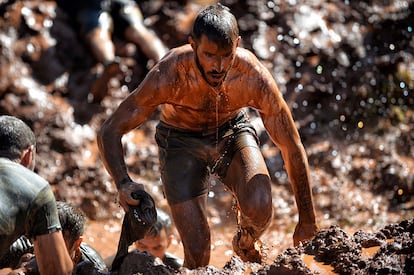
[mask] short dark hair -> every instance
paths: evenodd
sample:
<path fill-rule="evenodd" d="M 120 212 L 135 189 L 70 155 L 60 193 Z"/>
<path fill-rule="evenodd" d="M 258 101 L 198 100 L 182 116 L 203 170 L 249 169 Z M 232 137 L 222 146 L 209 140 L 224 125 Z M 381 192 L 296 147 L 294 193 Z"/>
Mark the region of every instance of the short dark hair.
<path fill-rule="evenodd" d="M 204 34 L 210 40 L 214 42 L 224 48 L 225 47 L 232 46 L 234 42 L 239 36 L 239 30 L 237 22 L 235 16 L 231 13 L 229 8 L 219 3 L 212 5 L 207 7 L 200 12 L 197 16 L 194 22 L 191 34 L 192 38 L 198 41 L 200 41 L 202 35 Z"/>
<path fill-rule="evenodd" d="M 147 234 L 154 237 L 159 235 L 163 228 L 164 229 L 165 229 L 167 235 L 168 235 L 172 234 L 171 223 L 171 219 L 169 214 L 162 210 L 157 208 L 157 220 L 155 224 L 151 227 Z"/>
<path fill-rule="evenodd" d="M 10 159 L 14 161 L 20 158 L 21 153 L 25 150 L 32 146 L 36 146 L 36 141 L 35 136 L 33 132 L 27 124 L 20 119 L 16 117 L 7 115 L 0 115 L 0 157 L 5 157 Z"/>
<path fill-rule="evenodd" d="M 56 202 L 58 212 L 59 220 L 62 227 L 62 231 L 64 238 L 69 240 L 71 246 L 84 234 L 86 221 L 86 217 L 84 213 L 80 208 L 76 207 L 70 203 L 61 201 Z"/>

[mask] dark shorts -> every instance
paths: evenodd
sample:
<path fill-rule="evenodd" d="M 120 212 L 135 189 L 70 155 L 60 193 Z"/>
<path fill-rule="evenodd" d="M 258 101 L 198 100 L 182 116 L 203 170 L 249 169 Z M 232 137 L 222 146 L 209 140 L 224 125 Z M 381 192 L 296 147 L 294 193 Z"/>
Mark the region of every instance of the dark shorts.
<path fill-rule="evenodd" d="M 259 148 L 259 141 L 255 130 L 249 121 L 246 113 L 242 112 L 240 114 L 228 122 L 218 128 L 216 132 L 206 134 L 202 132 L 188 131 L 183 130 L 172 127 L 161 121 L 157 126 L 155 137 L 159 148 L 160 167 L 163 184 L 164 193 L 169 203 L 174 204 L 182 202 L 206 194 L 209 188 L 209 180 L 210 174 L 216 174 L 220 179 L 224 179 L 228 168 L 235 153 L 245 147 L 250 146 Z"/>
<path fill-rule="evenodd" d="M 142 14 L 139 8 L 135 2 L 131 0 L 109 0 L 107 1 L 103 1 L 100 6 L 91 6 L 85 9 L 79 11 L 76 18 L 76 22 L 81 29 L 82 33 L 87 34 L 97 28 L 109 28 L 106 26 L 112 26 L 114 34 L 122 38 L 123 38 L 125 30 L 131 25 L 142 24 L 143 20 Z"/>

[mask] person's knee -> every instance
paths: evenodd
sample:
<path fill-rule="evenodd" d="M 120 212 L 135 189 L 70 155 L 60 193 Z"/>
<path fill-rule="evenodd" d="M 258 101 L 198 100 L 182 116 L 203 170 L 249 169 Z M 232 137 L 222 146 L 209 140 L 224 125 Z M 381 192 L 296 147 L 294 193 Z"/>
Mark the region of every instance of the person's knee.
<path fill-rule="evenodd" d="M 272 207 L 272 200 L 271 193 L 269 192 L 253 192 L 250 196 L 246 197 L 243 201 L 240 201 L 240 205 L 243 210 L 244 214 L 250 217 L 260 216 L 268 214 L 271 211 Z"/>
<path fill-rule="evenodd" d="M 259 183 L 258 185 L 251 185 L 257 187 L 249 191 L 243 198 L 239 198 L 239 202 L 242 213 L 245 216 L 256 224 L 266 225 L 269 222 L 272 215 L 272 196 L 270 186 L 266 186 L 269 184 L 263 184 L 261 187 Z"/>

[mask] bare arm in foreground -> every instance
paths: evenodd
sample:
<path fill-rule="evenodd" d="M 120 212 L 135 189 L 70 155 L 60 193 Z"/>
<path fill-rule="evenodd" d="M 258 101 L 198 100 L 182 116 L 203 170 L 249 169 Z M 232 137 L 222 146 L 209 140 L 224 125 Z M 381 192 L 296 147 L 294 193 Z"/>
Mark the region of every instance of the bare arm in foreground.
<path fill-rule="evenodd" d="M 61 231 L 57 231 L 52 233 L 36 236 L 34 243 L 34 249 L 40 274 L 44 275 L 48 274 L 52 275 L 61 274 L 72 274 L 73 263 L 69 256 L 63 236 Z"/>
<path fill-rule="evenodd" d="M 308 240 L 314 236 L 319 229 L 316 223 L 315 212 L 313 204 L 312 193 L 310 183 L 310 175 L 307 157 L 297 129 L 288 106 L 283 98 L 271 76 L 263 67 L 260 75 L 263 75 L 262 83 L 258 83 L 258 87 L 263 87 L 264 95 L 258 98 L 258 108 L 266 129 L 273 141 L 281 151 L 285 165 L 294 194 L 299 214 L 299 221 L 295 229 L 293 237 L 294 241 L 294 245 L 298 245 L 300 241 Z"/>

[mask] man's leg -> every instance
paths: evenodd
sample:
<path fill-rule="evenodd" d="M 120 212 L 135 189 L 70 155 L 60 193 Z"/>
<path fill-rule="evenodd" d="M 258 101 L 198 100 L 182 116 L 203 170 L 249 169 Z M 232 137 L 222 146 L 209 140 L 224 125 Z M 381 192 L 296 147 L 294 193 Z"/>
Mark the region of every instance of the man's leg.
<path fill-rule="evenodd" d="M 257 262 L 261 261 L 260 249 L 257 242 L 262 234 L 270 223 L 272 216 L 271 180 L 264 160 L 259 148 L 252 146 L 247 146 L 236 152 L 228 169 L 224 182 L 233 193 L 236 198 L 238 205 L 238 216 L 239 230 L 233 241 L 233 246 L 235 251 L 244 261 Z M 249 135 L 245 138 L 254 138 Z"/>
<path fill-rule="evenodd" d="M 199 197 L 179 203 L 171 205 L 170 206 L 173 219 L 182 241 L 184 248 L 184 266 L 191 269 L 208 265 L 210 258 L 210 246 L 211 242 L 209 225 L 208 224 L 206 210 L 207 196 L 204 195 Z"/>

